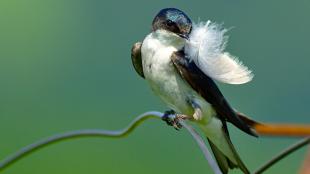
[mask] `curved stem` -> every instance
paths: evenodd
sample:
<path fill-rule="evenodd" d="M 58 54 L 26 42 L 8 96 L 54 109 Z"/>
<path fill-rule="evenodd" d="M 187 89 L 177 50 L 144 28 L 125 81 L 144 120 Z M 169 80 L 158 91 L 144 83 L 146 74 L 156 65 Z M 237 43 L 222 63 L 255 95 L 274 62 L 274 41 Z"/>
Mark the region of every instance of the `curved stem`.
<path fill-rule="evenodd" d="M 59 134 L 40 140 L 21 149 L 15 153 L 8 157 L 2 161 L 0 161 L 0 171 L 5 169 L 12 164 L 35 151 L 52 144 L 58 142 L 65 140 L 76 138 L 89 137 L 103 137 L 120 138 L 126 136 L 131 133 L 134 129 L 144 121 L 150 118 L 157 118 L 161 119 L 165 114 L 160 112 L 154 111 L 150 111 L 152 112 L 147 112 L 135 118 L 127 128 L 119 130 L 114 131 L 94 129 L 85 130 L 81 130 L 71 131 Z M 180 121 L 181 125 L 185 127 L 190 133 L 199 146 L 208 162 L 213 170 L 217 174 L 221 174 L 218 166 L 216 162 L 214 161 L 203 140 L 195 130 L 184 122 Z"/>
<path fill-rule="evenodd" d="M 12 164 L 33 152 L 54 143 L 69 139 L 87 137 L 102 137 L 119 138 L 124 137 L 131 133 L 134 129 L 144 121 L 150 118 L 157 118 L 162 119 L 163 113 L 155 111 L 151 111 L 140 115 L 133 120 L 129 126 L 124 129 L 114 131 L 94 129 L 90 129 L 71 131 L 56 135 L 40 140 L 21 149 L 15 153 L 9 156 L 2 161 L 0 161 L 0 172 L 6 168 Z M 217 174 L 222 174 L 217 164 L 212 157 L 211 153 L 209 151 L 200 135 L 190 126 L 185 123 L 182 119 L 180 122 L 182 126 L 186 128 L 192 136 L 199 146 L 209 164 L 213 170 L 213 172 Z M 304 146 L 310 143 L 310 137 L 309 137 L 293 145 L 285 150 L 262 166 L 253 173 L 258 174 L 263 172 L 276 163 L 291 153 Z"/>
<path fill-rule="evenodd" d="M 204 141 L 199 134 L 195 131 L 193 127 L 187 124 L 183 121 L 180 121 L 181 125 L 188 130 L 188 131 L 192 136 L 195 140 L 203 153 L 205 158 L 208 162 L 210 166 L 215 174 L 222 174 L 222 173 L 216 161 L 212 158 L 212 154 L 209 151 L 204 142 Z"/>
<path fill-rule="evenodd" d="M 273 165 L 277 162 L 279 161 L 291 153 L 304 146 L 310 143 L 310 137 L 308 137 L 292 145 L 283 151 L 279 154 L 274 157 L 269 161 L 254 172 L 254 174 L 260 174 L 262 173 Z"/>
<path fill-rule="evenodd" d="M 89 137 L 111 137 L 118 138 L 126 136 L 130 133 L 139 125 L 144 121 L 147 119 L 152 118 L 157 118 L 161 119 L 164 113 L 153 111 L 150 112 L 147 112 L 135 118 L 132 122 L 127 128 L 120 130 L 113 131 L 105 130 L 95 130 L 97 129 L 81 130 L 71 131 L 59 134 L 40 140 L 21 149 L 15 153 L 10 156 L 9 156 L 2 161 L 0 163 L 0 171 L 4 170 L 6 168 L 10 165 L 31 153 L 37 150 L 47 146 L 54 143 L 74 138 Z"/>

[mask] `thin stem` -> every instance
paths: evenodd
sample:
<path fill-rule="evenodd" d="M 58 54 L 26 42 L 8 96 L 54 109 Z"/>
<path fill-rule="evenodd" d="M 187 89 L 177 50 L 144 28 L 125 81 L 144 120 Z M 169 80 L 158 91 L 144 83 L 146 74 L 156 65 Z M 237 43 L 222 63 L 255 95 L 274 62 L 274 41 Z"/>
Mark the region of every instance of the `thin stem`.
<path fill-rule="evenodd" d="M 276 163 L 288 155 L 300 148 L 310 143 L 310 137 L 308 137 L 292 145 L 274 157 L 269 161 L 263 165 L 254 172 L 254 174 L 260 174 L 262 173 Z"/>
<path fill-rule="evenodd" d="M 188 130 L 188 131 L 192 136 L 197 143 L 203 153 L 205 158 L 208 162 L 210 166 L 215 174 L 222 174 L 222 173 L 216 161 L 212 158 L 212 154 L 209 151 L 205 144 L 203 139 L 201 137 L 193 128 L 193 127 L 187 124 L 183 121 L 180 121 L 181 125 Z"/>
<path fill-rule="evenodd" d="M 154 111 L 152 112 L 147 112 L 135 118 L 127 128 L 119 130 L 114 131 L 104 130 L 88 129 L 90 130 L 81 130 L 71 131 L 51 136 L 47 138 L 45 138 L 34 143 L 26 146 L 10 156 L 9 156 L 2 161 L 0 163 L 0 171 L 4 170 L 6 168 L 12 164 L 26 156 L 31 153 L 42 148 L 57 142 L 74 138 L 91 137 L 105 137 L 118 138 L 126 136 L 130 133 L 139 125 L 144 121 L 150 118 L 157 118 L 161 119 L 163 113 Z"/>
<path fill-rule="evenodd" d="M 157 118 L 162 119 L 164 114 L 160 112 L 154 111 L 150 111 L 152 112 L 147 112 L 135 118 L 127 128 L 119 130 L 114 131 L 93 129 L 85 130 L 79 130 L 67 132 L 59 134 L 40 140 L 21 149 L 15 153 L 8 157 L 2 161 L 0 161 L 0 171 L 2 171 L 14 163 L 26 156 L 42 148 L 47 146 L 61 141 L 75 138 L 90 137 L 103 137 L 120 138 L 128 135 L 138 126 L 144 121 L 150 118 Z M 201 149 L 205 157 L 208 161 L 215 174 L 221 174 L 216 162 L 214 161 L 203 140 L 195 130 L 184 122 L 180 121 L 182 125 L 188 130 Z"/>

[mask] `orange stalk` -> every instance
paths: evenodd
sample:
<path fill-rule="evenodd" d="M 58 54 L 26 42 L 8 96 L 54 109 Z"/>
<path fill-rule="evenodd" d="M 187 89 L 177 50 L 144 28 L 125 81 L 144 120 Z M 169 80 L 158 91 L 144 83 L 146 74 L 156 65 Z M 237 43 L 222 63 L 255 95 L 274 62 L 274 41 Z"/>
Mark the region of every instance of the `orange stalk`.
<path fill-rule="evenodd" d="M 310 125 L 308 124 L 292 124 L 286 123 L 288 124 L 276 123 L 262 123 L 251 119 L 245 115 L 241 113 L 237 112 L 237 114 L 241 119 L 255 130 L 258 135 L 265 136 L 276 136 L 295 137 L 310 137 Z"/>
<path fill-rule="evenodd" d="M 257 124 L 253 124 L 252 126 L 256 131 L 259 135 L 266 136 L 280 136 L 297 137 L 305 137 L 310 136 L 310 125 L 288 124 L 283 124 L 265 123 L 255 123 Z"/>

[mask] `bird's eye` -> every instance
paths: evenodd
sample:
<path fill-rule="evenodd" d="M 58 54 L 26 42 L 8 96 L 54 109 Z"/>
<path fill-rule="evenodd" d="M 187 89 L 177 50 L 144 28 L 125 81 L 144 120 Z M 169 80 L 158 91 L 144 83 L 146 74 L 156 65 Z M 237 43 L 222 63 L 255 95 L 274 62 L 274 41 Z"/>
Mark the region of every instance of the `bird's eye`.
<path fill-rule="evenodd" d="M 167 20 L 166 25 L 169 27 L 173 26 L 174 22 L 170 20 Z"/>

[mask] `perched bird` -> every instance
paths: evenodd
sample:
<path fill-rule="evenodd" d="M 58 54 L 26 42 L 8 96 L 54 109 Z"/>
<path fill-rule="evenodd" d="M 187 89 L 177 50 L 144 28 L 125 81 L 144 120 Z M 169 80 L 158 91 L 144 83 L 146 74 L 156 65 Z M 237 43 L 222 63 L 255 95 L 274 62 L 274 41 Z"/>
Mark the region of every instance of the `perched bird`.
<path fill-rule="evenodd" d="M 245 173 L 250 173 L 245 165 L 241 160 L 230 140 L 227 125 L 228 121 L 243 131 L 251 135 L 256 136 L 256 134 L 249 124 L 249 120 L 238 113 L 230 106 L 218 88 L 214 80 L 230 84 L 240 84 L 248 82 L 252 79 L 253 75 L 237 58 L 224 51 L 227 40 L 225 34 L 226 30 L 219 25 L 209 22 L 192 23 L 190 19 L 185 13 L 178 9 L 172 8 L 167 8 L 161 10 L 155 17 L 152 23 L 152 32 L 146 36 L 142 43 L 138 42 L 132 48 L 131 56 L 133 65 L 137 73 L 147 81 L 153 91 L 174 111 L 188 116 L 198 124 L 207 137 L 218 164 L 223 173 L 228 173 L 229 168 L 239 168 Z"/>

